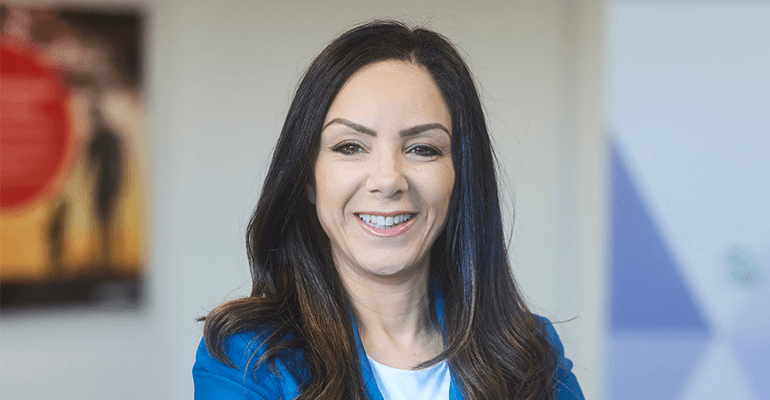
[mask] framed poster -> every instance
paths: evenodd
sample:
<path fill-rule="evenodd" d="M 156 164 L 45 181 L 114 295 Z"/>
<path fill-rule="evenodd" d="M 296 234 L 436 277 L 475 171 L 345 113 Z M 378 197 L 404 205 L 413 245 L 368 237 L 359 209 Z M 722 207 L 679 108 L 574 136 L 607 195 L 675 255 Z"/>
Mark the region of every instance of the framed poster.
<path fill-rule="evenodd" d="M 143 88 L 144 58 L 142 37 L 143 17 L 141 11 L 44 7 L 31 7 L 4 5 L 0 7 L 2 36 L 0 60 L 0 306 L 5 311 L 13 307 L 65 303 L 106 302 L 135 307 L 141 300 L 141 284 L 147 261 L 147 183 Z"/>

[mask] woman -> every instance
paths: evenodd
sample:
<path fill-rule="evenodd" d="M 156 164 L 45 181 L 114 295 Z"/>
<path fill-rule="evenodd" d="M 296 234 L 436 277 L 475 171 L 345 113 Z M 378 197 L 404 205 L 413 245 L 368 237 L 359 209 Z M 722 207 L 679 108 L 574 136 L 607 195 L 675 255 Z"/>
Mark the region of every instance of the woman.
<path fill-rule="evenodd" d="M 454 47 L 444 37 L 422 28 L 413 30 L 395 21 L 362 24 L 335 39 L 310 65 L 291 104 L 256 208 L 248 228 L 247 245 L 253 280 L 252 296 L 222 304 L 205 317 L 204 335 L 193 370 L 197 399 L 249 398 L 348 399 L 425 398 L 464 399 L 578 399 L 583 397 L 552 325 L 526 309 L 511 275 L 504 240 L 492 150 L 480 101 L 469 71 Z"/>

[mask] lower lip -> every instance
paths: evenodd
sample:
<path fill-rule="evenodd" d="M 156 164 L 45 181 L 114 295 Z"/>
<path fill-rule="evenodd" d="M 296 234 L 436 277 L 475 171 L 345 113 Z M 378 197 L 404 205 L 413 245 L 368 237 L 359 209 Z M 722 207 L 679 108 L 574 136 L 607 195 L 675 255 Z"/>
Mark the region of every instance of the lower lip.
<path fill-rule="evenodd" d="M 384 229 L 376 228 L 366 223 L 362 220 L 356 216 L 356 218 L 362 226 L 366 232 L 372 235 L 379 237 L 391 237 L 396 236 L 402 234 L 413 225 L 414 221 L 414 217 L 407 222 L 397 225 L 393 227 Z"/>

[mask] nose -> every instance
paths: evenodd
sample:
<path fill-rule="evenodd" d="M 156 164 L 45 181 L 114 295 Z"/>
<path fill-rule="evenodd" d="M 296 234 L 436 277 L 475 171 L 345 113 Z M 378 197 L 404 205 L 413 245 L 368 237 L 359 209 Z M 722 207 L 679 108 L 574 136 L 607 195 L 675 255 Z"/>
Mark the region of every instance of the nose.
<path fill-rule="evenodd" d="M 397 154 L 383 154 L 381 153 L 372 158 L 366 183 L 366 189 L 372 193 L 377 193 L 385 198 L 391 198 L 400 194 L 405 193 L 408 189 L 408 183 L 403 170 L 404 167 L 403 162 Z"/>

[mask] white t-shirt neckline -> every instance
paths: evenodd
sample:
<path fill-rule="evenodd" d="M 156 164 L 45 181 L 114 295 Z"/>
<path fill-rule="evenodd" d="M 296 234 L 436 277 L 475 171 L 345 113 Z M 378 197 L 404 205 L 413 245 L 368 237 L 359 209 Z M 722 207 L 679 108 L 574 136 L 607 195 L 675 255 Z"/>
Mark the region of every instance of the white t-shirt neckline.
<path fill-rule="evenodd" d="M 367 355 L 371 368 L 379 389 L 385 400 L 437 399 L 449 399 L 449 390 L 451 378 L 446 359 L 431 367 L 419 370 L 404 370 L 382 365 Z"/>

